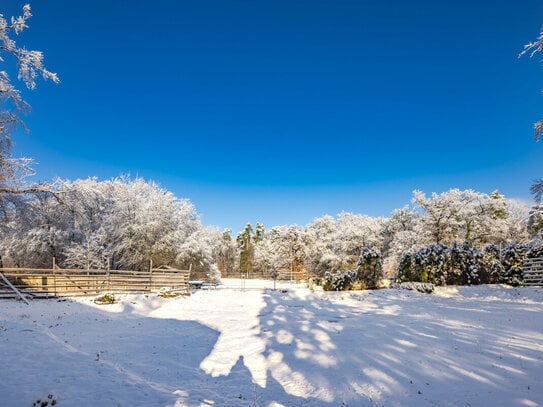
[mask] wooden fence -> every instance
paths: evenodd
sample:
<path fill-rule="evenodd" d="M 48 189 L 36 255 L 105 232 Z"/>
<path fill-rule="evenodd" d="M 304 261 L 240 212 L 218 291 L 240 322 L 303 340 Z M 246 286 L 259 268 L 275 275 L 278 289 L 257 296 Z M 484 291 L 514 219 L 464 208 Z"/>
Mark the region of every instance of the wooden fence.
<path fill-rule="evenodd" d="M 188 291 L 189 287 L 188 283 L 191 270 L 164 269 L 160 268 L 147 272 L 112 270 L 52 269 L 34 269 L 2 268 L 0 272 L 5 276 L 8 282 L 0 280 L 0 298 L 14 298 L 15 293 L 11 285 L 28 297 L 84 296 L 105 293 L 140 293 L 155 292 L 166 286 L 175 291 Z"/>
<path fill-rule="evenodd" d="M 294 281 L 298 282 L 303 281 L 307 281 L 311 276 L 311 274 L 305 271 L 279 271 L 276 280 Z M 232 272 L 230 273 L 222 273 L 220 277 L 227 278 L 256 279 L 263 279 L 268 280 L 273 279 L 268 273 L 256 272 L 251 272 L 247 273 L 243 272 Z"/>
<path fill-rule="evenodd" d="M 533 258 L 525 260 L 523 268 L 524 284 L 526 286 L 543 286 L 543 257 L 538 258 Z"/>

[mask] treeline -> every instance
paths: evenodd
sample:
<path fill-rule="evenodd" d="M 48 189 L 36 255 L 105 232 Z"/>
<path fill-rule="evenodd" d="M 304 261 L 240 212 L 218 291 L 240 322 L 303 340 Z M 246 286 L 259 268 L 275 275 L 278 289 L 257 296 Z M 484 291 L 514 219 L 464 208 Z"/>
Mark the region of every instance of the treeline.
<path fill-rule="evenodd" d="M 321 278 L 332 290 L 351 287 L 372 287 L 382 277 L 433 282 L 437 284 L 473 284 L 479 282 L 515 282 L 510 252 L 535 238 L 540 237 L 543 229 L 543 205 L 536 205 L 529 208 L 496 192 L 489 194 L 454 189 L 444 193 L 428 196 L 415 190 L 411 203 L 392 212 L 390 218 L 374 217 L 344 212 L 334 217 L 327 215 L 315 219 L 307 226 L 289 225 L 266 228 L 258 222 L 254 227 L 250 224 L 233 237 L 232 231 L 203 226 L 195 209 L 189 200 L 177 198 L 153 182 L 123 177 L 106 181 L 92 179 L 72 181 L 57 181 L 52 191 L 23 194 L 1 194 L 0 199 L 0 260 L 2 266 L 51 268 L 54 258 L 57 265 L 64 268 L 82 268 L 147 270 L 151 260 L 154 265 L 165 264 L 182 268 L 193 267 L 193 276 L 211 278 L 238 276 L 270 277 L 279 275 L 292 276 L 303 272 Z M 526 250 L 516 249 L 520 257 L 528 255 Z"/>
<path fill-rule="evenodd" d="M 218 271 L 214 260 L 213 241 L 220 240 L 221 233 L 217 229 L 203 228 L 192 204 L 187 199 L 178 199 L 155 183 L 123 177 L 99 183 L 96 179 L 78 180 L 73 182 L 57 180 L 55 188 L 50 192 L 38 192 L 30 194 L 2 194 L 0 202 L 0 250 L 2 266 L 42 268 L 51 268 L 54 260 L 60 268 L 72 268 L 148 270 L 151 263 L 155 265 L 165 264 L 183 268 L 192 267 L 195 273 L 206 275 L 213 279 L 218 277 Z"/>
<path fill-rule="evenodd" d="M 444 193 L 427 196 L 423 192 L 415 191 L 410 205 L 394 211 L 388 219 L 344 212 L 334 217 L 328 215 L 320 217 L 304 227 L 295 225 L 274 227 L 268 230 L 258 223 L 254 229 L 250 223 L 233 239 L 227 234 L 225 244 L 230 241 L 232 257 L 221 257 L 220 270 L 225 274 L 242 272 L 265 276 L 280 270 L 284 273 L 304 271 L 323 279 L 324 284 L 332 289 L 342 289 L 350 287 L 370 287 L 375 284 L 375 276 L 433 282 L 437 284 L 471 284 L 486 282 L 502 282 L 515 283 L 518 279 L 518 267 L 513 270 L 509 257 L 513 250 L 540 236 L 543 229 L 543 205 L 537 205 L 529 208 L 519 201 L 507 199 L 496 191 L 490 194 L 453 189 Z M 491 253 L 495 262 L 500 263 L 499 270 L 488 271 Z M 517 249 L 517 259 L 530 255 L 531 251 Z M 438 266 L 433 266 L 435 258 L 443 259 Z M 457 262 L 464 262 L 459 276 Z M 434 269 L 444 270 L 437 273 Z"/>

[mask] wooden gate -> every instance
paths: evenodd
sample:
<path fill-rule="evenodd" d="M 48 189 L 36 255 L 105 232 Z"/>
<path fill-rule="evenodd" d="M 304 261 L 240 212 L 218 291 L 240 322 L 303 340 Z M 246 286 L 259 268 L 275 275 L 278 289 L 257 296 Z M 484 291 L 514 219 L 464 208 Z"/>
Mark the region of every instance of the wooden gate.
<path fill-rule="evenodd" d="M 526 286 L 543 286 L 543 257 L 538 258 L 533 258 L 525 260 L 523 268 L 524 284 Z"/>

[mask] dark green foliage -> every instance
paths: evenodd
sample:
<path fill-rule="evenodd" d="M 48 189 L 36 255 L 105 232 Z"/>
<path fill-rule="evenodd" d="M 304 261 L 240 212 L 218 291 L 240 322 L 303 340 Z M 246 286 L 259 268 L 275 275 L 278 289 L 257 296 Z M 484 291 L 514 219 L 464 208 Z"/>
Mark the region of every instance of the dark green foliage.
<path fill-rule="evenodd" d="M 372 289 L 377 288 L 379 281 L 383 275 L 381 255 L 380 251 L 372 248 L 364 247 L 361 251 L 356 269 L 344 271 L 329 271 L 324 274 L 323 283 L 324 290 L 331 291 L 339 291 L 353 289 Z"/>
<path fill-rule="evenodd" d="M 442 244 L 429 246 L 416 251 L 408 250 L 403 253 L 400 259 L 397 272 L 394 280 L 399 283 L 410 281 L 414 281 L 439 285 L 462 285 L 503 283 L 516 286 L 523 284 L 523 265 L 526 258 L 543 257 L 543 242 L 539 240 L 535 240 L 525 243 L 511 243 L 501 250 L 496 244 L 488 244 L 482 251 L 470 245 L 467 241 L 460 245 L 455 242 L 450 246 Z"/>
<path fill-rule="evenodd" d="M 411 248 L 403 252 L 399 260 L 397 272 L 395 278 L 396 282 L 400 283 L 404 282 L 415 281 L 421 281 L 420 275 L 417 273 L 418 269 L 415 265 L 415 259 L 414 252 Z"/>
<path fill-rule="evenodd" d="M 523 272 L 522 270 L 524 261 L 526 257 L 527 253 L 525 245 L 516 243 L 511 243 L 502 250 L 501 261 L 504 269 L 499 282 L 516 286 L 521 285 L 523 280 Z"/>
<path fill-rule="evenodd" d="M 358 278 L 358 270 L 354 269 L 355 270 L 342 271 L 330 272 L 326 272 L 323 279 L 323 289 L 327 291 L 342 291 L 352 289 Z"/>
<path fill-rule="evenodd" d="M 357 279 L 364 286 L 371 289 L 376 288 L 380 279 L 383 277 L 383 272 L 381 254 L 379 250 L 363 247 L 357 264 L 358 268 L 358 274 Z"/>
<path fill-rule="evenodd" d="M 504 272 L 504 268 L 501 261 L 501 251 L 498 245 L 492 243 L 486 246 L 481 253 L 481 257 L 479 260 L 479 278 L 481 284 L 492 284 L 499 283 Z"/>
<path fill-rule="evenodd" d="M 409 250 L 405 252 L 400 259 L 397 273 L 394 280 L 399 283 L 410 281 L 415 281 L 437 285 L 453 285 L 476 284 L 481 283 L 480 268 L 479 262 L 482 256 L 479 250 L 470 246 L 470 242 L 466 241 L 461 245 L 455 242 L 450 246 L 443 244 L 434 244 L 416 251 Z"/>

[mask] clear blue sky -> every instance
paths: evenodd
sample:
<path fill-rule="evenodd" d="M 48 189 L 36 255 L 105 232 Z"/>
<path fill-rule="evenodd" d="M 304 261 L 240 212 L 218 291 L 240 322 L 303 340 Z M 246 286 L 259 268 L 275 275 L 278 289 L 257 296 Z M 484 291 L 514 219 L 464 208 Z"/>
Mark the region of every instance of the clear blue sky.
<path fill-rule="evenodd" d="M 530 199 L 529 187 L 533 179 L 543 177 L 543 144 L 533 142 L 532 124 L 543 115 L 543 65 L 539 58 L 516 58 L 525 43 L 536 38 L 543 23 L 543 3 L 539 0 L 498 1 L 308 0 L 241 1 L 207 0 L 106 0 L 34 0 L 30 29 L 17 40 L 29 48 L 45 51 L 47 68 L 60 74 L 60 86 L 41 82 L 36 91 L 23 93 L 34 110 L 26 121 L 31 134 L 16 136 L 16 154 L 33 157 L 37 162 L 38 179 L 99 177 L 105 179 L 128 173 L 154 180 L 180 197 L 191 199 L 205 223 L 240 230 L 247 221 L 273 225 L 310 222 L 315 217 L 347 211 L 385 217 L 393 210 L 410 202 L 412 189 L 442 192 L 454 187 L 489 192 L 497 189 L 510 198 Z M 24 2 L 10 0 L 2 6 L 5 16 L 17 12 Z"/>

